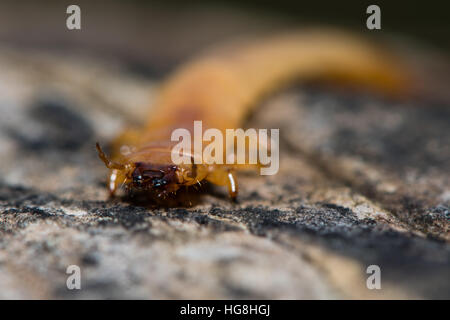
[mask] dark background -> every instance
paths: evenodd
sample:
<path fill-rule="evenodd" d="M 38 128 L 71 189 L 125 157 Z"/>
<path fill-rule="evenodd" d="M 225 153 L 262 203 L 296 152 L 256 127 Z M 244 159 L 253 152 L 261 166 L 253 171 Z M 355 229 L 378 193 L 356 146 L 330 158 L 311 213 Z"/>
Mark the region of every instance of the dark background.
<path fill-rule="evenodd" d="M 198 0 L 194 1 L 144 1 L 140 0 L 128 1 L 13 1 L 7 0 L 0 3 L 0 43 L 28 48 L 40 48 L 52 50 L 85 51 L 96 54 L 115 57 L 129 64 L 133 69 L 153 75 L 164 73 L 205 46 L 243 34 L 306 26 L 327 26 L 344 28 L 370 36 L 395 36 L 396 40 L 419 42 L 428 47 L 449 53 L 449 1 L 325 1 L 321 0 L 303 1 L 267 1 L 247 1 L 243 0 L 215 1 Z M 66 9 L 69 4 L 80 4 L 82 15 L 82 31 L 68 31 L 65 25 Z M 372 3 L 381 6 L 381 30 L 367 30 L 366 25 L 366 7 Z"/>

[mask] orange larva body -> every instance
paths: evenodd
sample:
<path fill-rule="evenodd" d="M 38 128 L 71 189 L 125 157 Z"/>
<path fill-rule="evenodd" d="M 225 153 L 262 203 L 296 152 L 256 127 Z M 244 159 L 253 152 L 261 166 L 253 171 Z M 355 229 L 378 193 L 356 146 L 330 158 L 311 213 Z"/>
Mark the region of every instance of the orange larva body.
<path fill-rule="evenodd" d="M 131 188 L 147 190 L 159 197 L 176 192 L 182 185 L 189 186 L 206 180 L 215 184 L 227 186 L 231 197 L 237 197 L 237 183 L 231 165 L 174 165 L 171 160 L 171 149 L 174 143 L 170 141 L 172 130 L 179 128 L 192 129 L 194 120 L 201 120 L 204 128 L 216 128 L 223 131 L 242 127 L 244 119 L 261 97 L 294 80 L 317 78 L 343 81 L 365 85 L 390 94 L 401 94 L 406 84 L 404 73 L 392 59 L 379 49 L 361 39 L 340 32 L 316 30 L 312 31 L 291 33 L 254 41 L 243 42 L 218 48 L 183 66 L 164 83 L 158 98 L 145 127 L 139 130 L 125 132 L 115 142 L 114 162 L 108 160 L 98 147 L 101 158 L 111 170 L 109 187 L 112 194 L 122 183 Z M 126 145 L 129 151 L 125 155 L 117 150 Z"/>

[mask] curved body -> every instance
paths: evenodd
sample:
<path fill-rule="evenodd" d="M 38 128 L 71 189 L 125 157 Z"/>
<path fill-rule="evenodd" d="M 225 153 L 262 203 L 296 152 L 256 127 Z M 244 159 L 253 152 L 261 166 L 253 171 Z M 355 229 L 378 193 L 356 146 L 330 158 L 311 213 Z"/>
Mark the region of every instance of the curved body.
<path fill-rule="evenodd" d="M 206 180 L 215 184 L 227 186 L 231 197 L 237 197 L 237 182 L 231 165 L 203 164 L 174 165 L 171 160 L 171 150 L 175 143 L 171 141 L 171 134 L 174 129 L 185 128 L 191 131 L 195 120 L 201 120 L 204 128 L 216 128 L 222 131 L 241 127 L 247 115 L 262 97 L 291 82 L 307 79 L 325 79 L 340 82 L 361 84 L 382 92 L 395 95 L 403 92 L 406 84 L 404 72 L 395 60 L 379 48 L 357 37 L 340 32 L 316 30 L 283 34 L 263 39 L 245 41 L 216 48 L 183 66 L 167 79 L 163 86 L 146 124 L 142 129 L 125 131 L 114 143 L 113 162 L 106 157 L 98 146 L 100 156 L 110 170 L 109 189 L 113 194 L 120 185 L 125 185 L 129 188 L 146 190 L 160 198 L 175 192 L 182 186 L 190 186 Z"/>

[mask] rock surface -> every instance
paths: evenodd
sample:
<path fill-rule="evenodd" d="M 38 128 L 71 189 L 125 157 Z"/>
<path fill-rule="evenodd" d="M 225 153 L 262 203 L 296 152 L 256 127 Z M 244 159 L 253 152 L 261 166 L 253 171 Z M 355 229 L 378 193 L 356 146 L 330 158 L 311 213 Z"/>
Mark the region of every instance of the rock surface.
<path fill-rule="evenodd" d="M 0 51 L 0 248 L 0 298 L 62 298 L 66 299 L 107 298 L 243 299 L 426 298 L 450 298 L 450 183 L 450 109 L 447 103 L 438 105 L 424 101 L 396 102 L 366 94 L 309 85 L 287 90 L 267 100 L 249 121 L 251 127 L 281 128 L 281 166 L 278 175 L 265 177 L 244 173 L 239 176 L 240 195 L 238 204 L 231 203 L 221 188 L 205 187 L 204 193 L 190 194 L 191 205 L 162 208 L 125 197 L 109 200 L 105 186 L 106 170 L 96 156 L 95 141 L 109 142 L 120 130 L 146 115 L 158 81 L 132 72 L 118 63 L 98 58 L 20 50 L 4 47 Z M 369 290 L 366 285 L 368 265 L 378 265 L 381 269 L 381 290 Z M 68 290 L 66 268 L 75 264 L 81 268 L 81 290 Z"/>

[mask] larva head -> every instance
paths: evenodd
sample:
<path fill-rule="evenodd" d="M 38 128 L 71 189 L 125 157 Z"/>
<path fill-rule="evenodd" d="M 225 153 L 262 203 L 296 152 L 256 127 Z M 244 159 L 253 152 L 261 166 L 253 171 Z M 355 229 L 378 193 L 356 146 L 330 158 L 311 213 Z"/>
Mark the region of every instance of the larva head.
<path fill-rule="evenodd" d="M 124 184 L 129 190 L 142 191 L 148 191 L 158 197 L 166 195 L 179 189 L 180 183 L 178 176 L 178 166 L 171 164 L 155 164 L 145 161 L 135 161 L 132 157 L 123 163 L 114 162 L 108 158 L 97 142 L 96 147 L 100 158 L 104 163 L 107 168 L 112 169 L 115 177 L 121 176 L 120 183 Z M 118 181 L 113 181 L 113 188 L 115 188 Z"/>
<path fill-rule="evenodd" d="M 158 165 L 142 162 L 134 162 L 134 168 L 130 173 L 128 187 L 137 190 L 142 190 L 151 191 L 157 194 L 166 194 L 178 190 L 179 186 L 179 180 L 177 174 L 177 166 L 173 165 Z"/>

